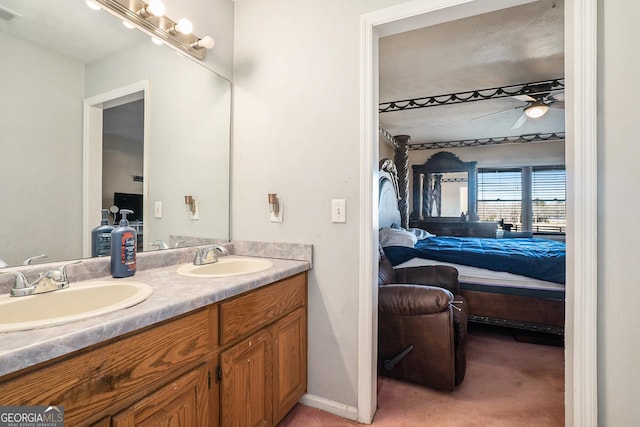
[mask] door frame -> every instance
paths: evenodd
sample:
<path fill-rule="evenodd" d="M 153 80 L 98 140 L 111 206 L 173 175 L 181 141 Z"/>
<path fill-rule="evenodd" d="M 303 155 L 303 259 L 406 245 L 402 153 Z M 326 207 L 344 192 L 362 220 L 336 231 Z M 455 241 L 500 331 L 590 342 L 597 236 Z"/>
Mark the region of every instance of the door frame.
<path fill-rule="evenodd" d="M 83 228 L 82 237 L 83 257 L 91 257 L 91 230 L 100 223 L 102 204 L 102 157 L 103 143 L 102 139 L 103 119 L 103 110 L 140 99 L 144 99 L 143 172 L 143 202 L 145 206 L 148 199 L 148 189 L 150 137 L 150 111 L 149 92 L 150 84 L 148 80 L 144 80 L 91 97 L 84 100 L 83 121 Z M 143 209 L 143 224 L 148 224 L 148 209 Z M 143 246 L 146 250 L 146 241 L 143 233 Z"/>
<path fill-rule="evenodd" d="M 565 0 L 565 49 L 566 139 L 565 145 L 567 180 L 567 268 L 565 322 L 565 425 L 597 426 L 597 197 L 597 0 Z M 498 9 L 528 2 L 515 0 L 497 1 L 476 0 L 414 0 L 361 16 L 360 72 L 361 76 L 360 123 L 360 187 L 359 286 L 358 421 L 364 423 L 372 422 L 376 410 L 377 308 L 377 234 L 378 214 L 377 210 L 378 116 L 378 41 L 379 37 L 425 26 L 424 19 L 432 23 L 448 21 L 485 12 L 487 8 Z"/>

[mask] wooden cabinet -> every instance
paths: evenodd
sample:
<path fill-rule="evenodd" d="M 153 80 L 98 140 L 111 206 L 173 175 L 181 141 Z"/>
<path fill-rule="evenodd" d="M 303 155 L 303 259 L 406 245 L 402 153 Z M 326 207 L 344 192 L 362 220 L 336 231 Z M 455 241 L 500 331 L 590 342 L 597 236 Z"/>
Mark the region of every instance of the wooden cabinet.
<path fill-rule="evenodd" d="M 303 308 L 299 308 L 275 324 L 271 329 L 273 344 L 273 365 L 274 369 L 273 378 L 273 395 L 274 425 L 278 422 L 290 411 L 306 390 L 307 378 L 307 335 L 306 312 Z"/>
<path fill-rule="evenodd" d="M 0 379 L 0 404 L 10 406 L 35 405 L 63 405 L 65 410 L 65 426 L 127 427 L 132 426 L 268 426 L 276 424 L 293 406 L 306 390 L 307 348 L 307 273 L 301 273 L 272 284 L 155 325 L 4 377 Z"/>
<path fill-rule="evenodd" d="M 244 427 L 267 426 L 272 425 L 271 386 L 271 342 L 268 330 L 263 330 L 235 345 L 221 354 L 221 426 L 226 427 Z"/>
<path fill-rule="evenodd" d="M 6 406 L 37 405 L 62 405 L 65 410 L 65 426 L 108 425 L 101 421 L 120 412 L 207 361 L 212 355 L 211 335 L 209 329 L 211 316 L 216 315 L 218 306 L 214 305 L 129 335 L 69 355 L 62 358 L 24 371 L 0 380 L 0 401 Z"/>
<path fill-rule="evenodd" d="M 180 427 L 203 426 L 209 425 L 208 391 L 208 366 L 202 366 L 180 377 L 113 417 L 111 425 L 115 427 L 140 427 L 165 426 Z"/>
<path fill-rule="evenodd" d="M 228 349 L 221 352 L 221 423 L 222 427 L 269 426 L 277 424 L 306 391 L 307 377 L 306 276 L 299 275 L 221 304 L 220 308 L 221 342 L 235 342 Z M 255 330 L 257 326 L 262 329 L 245 338 L 248 331 Z"/>

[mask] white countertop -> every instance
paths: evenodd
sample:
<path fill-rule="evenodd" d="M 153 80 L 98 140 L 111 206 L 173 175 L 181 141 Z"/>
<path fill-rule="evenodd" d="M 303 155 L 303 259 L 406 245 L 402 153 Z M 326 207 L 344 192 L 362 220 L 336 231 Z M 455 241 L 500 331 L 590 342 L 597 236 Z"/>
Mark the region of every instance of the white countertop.
<path fill-rule="evenodd" d="M 185 277 L 175 273 L 179 265 L 173 265 L 139 271 L 131 278 L 116 279 L 95 277 L 95 279 L 121 281 L 130 280 L 145 283 L 153 288 L 153 294 L 146 300 L 132 307 L 105 315 L 85 320 L 73 322 L 58 326 L 27 331 L 0 333 L 0 376 L 8 374 L 160 322 L 211 304 L 269 284 L 310 269 L 310 263 L 305 261 L 268 258 L 274 266 L 261 272 L 237 276 L 218 278 L 203 278 Z"/>

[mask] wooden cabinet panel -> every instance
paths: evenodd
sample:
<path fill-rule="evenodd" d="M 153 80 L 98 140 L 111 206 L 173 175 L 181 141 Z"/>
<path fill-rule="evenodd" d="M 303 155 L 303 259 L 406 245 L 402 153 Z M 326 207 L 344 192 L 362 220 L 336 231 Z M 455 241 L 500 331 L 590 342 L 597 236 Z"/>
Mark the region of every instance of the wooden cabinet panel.
<path fill-rule="evenodd" d="M 236 339 L 271 323 L 275 320 L 296 308 L 302 306 L 306 303 L 306 274 L 302 273 L 273 284 L 245 294 L 220 304 L 220 344 L 226 344 Z"/>
<path fill-rule="evenodd" d="M 221 388 L 221 425 L 225 427 L 243 427 L 266 426 L 272 425 L 272 372 L 270 335 L 268 330 L 264 330 L 238 343 L 221 354 L 221 367 L 222 371 Z"/>
<path fill-rule="evenodd" d="M 198 364 L 210 354 L 209 310 L 200 310 L 189 315 L 139 333 L 60 361 L 49 366 L 26 373 L 12 380 L 1 383 L 3 405 L 63 405 L 65 409 L 65 426 L 86 425 L 122 409 L 146 395 L 155 388 L 165 383 L 170 375 Z"/>
<path fill-rule="evenodd" d="M 307 336 L 306 313 L 305 308 L 300 308 L 295 311 L 273 325 L 271 329 L 273 344 L 274 370 L 273 374 L 274 384 L 273 393 L 274 421 L 275 425 L 286 415 L 305 392 L 307 384 Z"/>
<path fill-rule="evenodd" d="M 208 413 L 208 370 L 206 365 L 182 376 L 176 380 L 168 384 L 114 417 L 113 418 L 112 427 L 154 427 L 158 426 L 179 427 L 205 426 L 209 424 Z"/>

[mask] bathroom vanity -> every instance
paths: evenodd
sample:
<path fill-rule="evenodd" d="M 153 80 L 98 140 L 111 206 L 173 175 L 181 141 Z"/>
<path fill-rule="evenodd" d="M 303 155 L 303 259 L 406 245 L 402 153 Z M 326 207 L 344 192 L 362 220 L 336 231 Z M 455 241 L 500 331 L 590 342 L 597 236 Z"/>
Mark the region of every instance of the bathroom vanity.
<path fill-rule="evenodd" d="M 119 312 L 84 321 L 38 330 L 0 334 L 0 400 L 3 405 L 60 405 L 64 406 L 65 426 L 87 426 L 180 425 L 189 426 L 276 425 L 305 392 L 307 380 L 307 275 L 310 262 L 270 258 L 274 266 L 264 272 L 232 277 L 210 278 L 184 277 L 176 274 L 176 265 L 139 271 L 134 278 L 153 287 L 153 294 L 143 303 Z"/>

